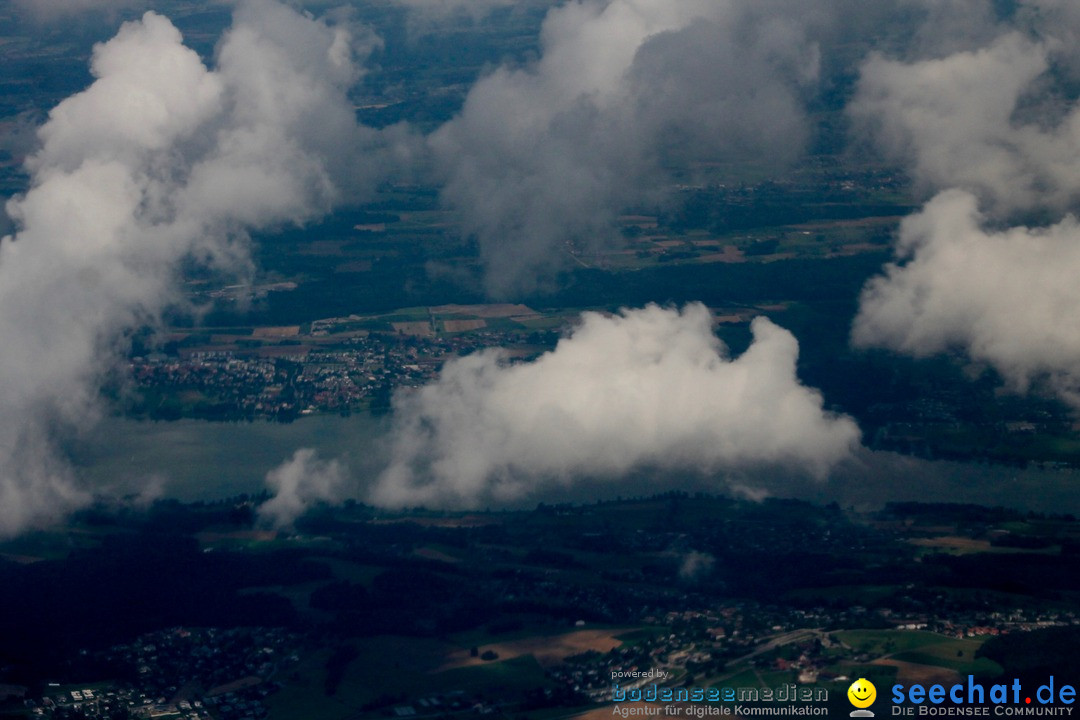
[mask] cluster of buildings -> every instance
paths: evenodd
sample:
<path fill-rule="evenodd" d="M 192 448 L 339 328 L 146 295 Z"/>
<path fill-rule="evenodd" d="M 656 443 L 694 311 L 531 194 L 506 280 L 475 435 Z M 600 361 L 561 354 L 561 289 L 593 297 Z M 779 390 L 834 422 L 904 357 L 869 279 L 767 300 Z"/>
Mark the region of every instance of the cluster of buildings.
<path fill-rule="evenodd" d="M 183 414 L 206 414 L 205 408 L 215 407 L 214 415 L 227 420 L 260 418 L 286 420 L 317 412 L 347 412 L 360 408 L 385 406 L 394 388 L 421 386 L 434 378 L 447 358 L 506 341 L 504 336 L 488 332 L 460 336 L 431 338 L 375 334 L 349 338 L 341 348 L 302 347 L 296 352 L 270 358 L 260 353 L 227 349 L 201 349 L 176 355 L 156 353 L 131 359 L 129 373 L 139 388 L 173 399 Z M 188 393 L 200 398 L 197 402 L 182 399 Z"/>
<path fill-rule="evenodd" d="M 970 613 L 948 620 L 925 617 L 902 617 L 890 611 L 854 606 L 840 613 L 826 608 L 800 610 L 743 603 L 736 603 L 711 609 L 674 611 L 639 619 L 656 627 L 654 632 L 640 632 L 622 645 L 604 653 L 594 651 L 575 656 L 548 671 L 550 677 L 593 702 L 610 702 L 613 682 L 626 690 L 662 679 L 659 684 L 675 685 L 713 683 L 725 676 L 748 668 L 756 672 L 787 671 L 801 684 L 845 681 L 847 677 L 835 669 L 838 662 L 867 663 L 877 657 L 845 644 L 832 633 L 818 629 L 826 626 L 870 624 L 888 629 L 929 631 L 960 639 L 1080 624 L 1080 615 L 1062 610 L 1041 612 L 1017 608 L 1008 612 Z M 623 680 L 626 673 L 642 675 L 640 680 Z"/>
<path fill-rule="evenodd" d="M 623 642 L 610 651 L 587 650 L 545 668 L 549 682 L 531 687 L 473 686 L 460 693 L 453 684 L 391 687 L 357 712 L 369 716 L 394 717 L 503 714 L 536 708 L 609 701 L 615 672 L 664 671 L 662 685 L 714 685 L 746 672 L 745 682 L 841 683 L 851 668 L 882 658 L 881 642 L 856 642 L 841 629 L 929 631 L 950 638 L 970 638 L 1080 624 L 1080 614 L 1067 605 L 1019 595 L 1004 608 L 1000 594 L 950 591 L 951 587 L 923 581 L 929 561 L 908 541 L 942 531 L 936 514 L 947 513 L 965 538 L 983 536 L 1010 516 L 1006 510 L 962 506 L 895 506 L 863 523 L 846 522 L 843 510 L 780 500 L 752 504 L 672 493 L 656 497 L 583 506 L 539 506 L 534 512 L 476 513 L 467 518 L 419 511 L 406 522 L 387 521 L 328 524 L 326 532 L 342 543 L 332 559 L 380 569 L 364 594 L 363 616 L 391 622 L 364 626 L 391 634 L 441 637 L 473 625 L 440 622 L 476 614 L 490 638 L 523 630 L 538 616 L 561 635 L 572 627 L 628 628 L 628 632 L 610 631 Z M 281 629 L 207 629 L 171 628 L 92 654 L 117 680 L 107 685 L 53 687 L 44 696 L 22 700 L 31 713 L 40 717 L 116 720 L 133 716 L 190 720 L 260 720 L 268 714 L 266 698 L 294 678 L 306 636 Z M 768 564 L 762 577 L 749 574 L 778 555 L 790 574 L 800 562 L 815 572 L 788 585 Z M 876 594 L 857 589 L 872 585 L 874 566 L 887 569 L 888 591 Z M 403 599 L 420 587 L 435 600 L 413 605 Z M 686 557 L 712 557 L 697 574 L 687 571 Z M 354 608 L 348 607 L 325 626 L 340 631 Z M 474 648 L 475 666 L 515 657 L 481 654 Z M 398 605 L 427 621 L 434 609 L 443 614 L 425 626 L 415 623 Z M 854 576 L 845 575 L 850 557 L 864 558 Z M 1073 526 L 1062 519 L 1056 533 L 1070 535 Z M 810 561 L 801 553 L 806 546 L 818 549 Z M 354 518 L 367 517 L 368 509 L 353 507 Z M 696 513 L 711 519 L 699 524 Z"/>
<path fill-rule="evenodd" d="M 119 679 L 112 683 L 78 687 L 51 684 L 41 697 L 24 699 L 24 704 L 33 716 L 54 719 L 116 720 L 134 718 L 189 720 L 259 720 L 269 714 L 263 700 L 279 688 L 274 679 L 279 673 L 299 662 L 300 637 L 280 628 L 174 628 L 141 636 L 131 643 L 115 646 L 95 655 L 94 660 L 118 670 Z"/>

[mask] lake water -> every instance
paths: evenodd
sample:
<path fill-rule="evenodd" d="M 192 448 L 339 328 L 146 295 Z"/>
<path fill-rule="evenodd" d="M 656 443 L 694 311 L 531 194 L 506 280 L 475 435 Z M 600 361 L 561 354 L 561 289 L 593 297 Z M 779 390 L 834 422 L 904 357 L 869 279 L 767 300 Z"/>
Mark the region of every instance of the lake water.
<path fill-rule="evenodd" d="M 194 420 L 156 422 L 114 418 L 105 419 L 86 437 L 71 446 L 71 456 L 81 479 L 90 487 L 107 488 L 111 494 L 137 493 L 150 482 L 161 483 L 165 495 L 187 501 L 218 498 L 264 490 L 265 473 L 290 458 L 298 448 L 315 447 L 323 458 L 343 458 L 360 481 L 379 467 L 377 439 L 385 434 L 385 421 L 367 414 L 358 414 L 345 418 L 334 416 L 312 416 L 287 424 L 263 422 L 220 423 Z"/>
<path fill-rule="evenodd" d="M 215 423 L 194 420 L 151 422 L 109 417 L 70 450 L 82 482 L 113 495 L 136 493 L 152 485 L 165 495 L 183 500 L 212 499 L 264 490 L 265 473 L 288 459 L 298 448 L 315 447 L 323 458 L 341 458 L 350 470 L 354 495 L 361 501 L 385 462 L 384 440 L 389 426 L 388 418 L 357 414 L 350 417 L 310 416 L 289 424 L 266 423 Z M 628 497 L 676 489 L 722 492 L 734 486 L 737 492 L 755 497 L 763 488 L 768 494 L 871 508 L 892 500 L 936 502 L 959 502 L 1012 507 L 1043 512 L 1070 512 L 1080 515 L 1080 473 L 1072 470 L 1025 469 L 917 459 L 889 453 L 862 451 L 858 458 L 843 465 L 828 480 L 818 481 L 776 470 L 742 473 L 726 481 L 713 476 L 667 471 L 644 471 L 627 478 L 579 480 L 571 485 L 547 484 L 522 501 L 521 506 L 532 506 L 539 502 L 588 502 L 600 498 Z"/>

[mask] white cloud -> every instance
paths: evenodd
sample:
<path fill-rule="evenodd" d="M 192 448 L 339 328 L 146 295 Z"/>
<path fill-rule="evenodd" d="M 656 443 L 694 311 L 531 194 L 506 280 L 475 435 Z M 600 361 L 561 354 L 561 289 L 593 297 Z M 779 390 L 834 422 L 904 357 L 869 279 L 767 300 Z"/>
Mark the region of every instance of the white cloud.
<path fill-rule="evenodd" d="M 379 172 L 378 162 L 352 162 L 381 141 L 379 135 L 356 125 L 344 92 L 359 75 L 347 31 L 298 14 L 275 2 L 252 0 L 238 5 L 233 25 L 219 44 L 216 69 L 207 69 L 167 18 L 148 11 L 139 21 L 124 24 L 113 40 L 95 47 L 92 65 L 94 84 L 56 106 L 39 132 L 42 148 L 26 162 L 32 174 L 31 188 L 6 206 L 18 232 L 0 241 L 0 401 L 9 419 L 0 430 L 0 536 L 52 518 L 86 499 L 52 448 L 53 434 L 75 432 L 95 420 L 98 387 L 127 328 L 154 320 L 167 305 L 179 301 L 175 279 L 181 262 L 191 257 L 224 269 L 242 270 L 247 264 L 245 229 L 306 220 L 325 211 L 346 192 L 362 192 Z M 358 49 L 370 48 L 371 40 L 362 38 Z"/>
<path fill-rule="evenodd" d="M 96 80 L 92 87 L 63 101 L 49 113 L 49 121 L 38 133 L 46 149 L 33 160 L 31 170 L 54 169 L 72 171 L 88 160 L 96 159 L 138 162 L 140 153 L 163 150 L 180 138 L 185 138 L 222 108 L 224 85 L 220 78 L 206 69 L 196 53 L 183 45 L 179 31 L 163 16 L 147 13 L 140 22 L 124 24 L 110 42 L 96 46 L 91 64 L 91 71 Z M 162 77 L 171 77 L 173 82 L 163 85 Z"/>
<path fill-rule="evenodd" d="M 462 212 L 465 231 L 478 237 L 487 269 L 487 289 L 496 296 L 535 288 L 566 263 L 568 242 L 585 248 L 610 241 L 612 216 L 631 204 L 654 201 L 661 195 L 664 161 L 692 152 L 695 158 L 728 160 L 751 158 L 782 164 L 799 153 L 808 134 L 800 93 L 817 79 L 819 46 L 807 36 L 817 21 L 809 11 L 779 12 L 773 3 L 702 0 L 671 2 L 667 0 L 579 0 L 549 11 L 541 33 L 542 58 L 526 68 L 501 67 L 474 85 L 460 114 L 433 134 L 431 141 L 445 185 L 442 200 Z"/>
<path fill-rule="evenodd" d="M 1069 0 L 1021 0 L 1016 11 L 1016 24 L 1029 29 L 1038 36 L 1049 39 L 1053 60 L 1058 69 L 1065 70 L 1073 82 L 1080 77 L 1080 7 Z"/>
<path fill-rule="evenodd" d="M 1080 199 L 1080 107 L 1065 99 L 1073 94 L 1062 80 L 1061 68 L 1072 62 L 1055 35 L 1013 29 L 979 48 L 932 59 L 903 62 L 872 53 L 861 66 L 857 92 L 848 107 L 858 133 L 874 142 L 890 160 L 905 165 L 925 193 L 953 187 L 976 193 L 989 211 L 1001 216 L 1034 208 L 1069 209 Z"/>
<path fill-rule="evenodd" d="M 345 470 L 337 460 L 321 461 L 314 449 L 304 448 L 296 451 L 291 459 L 269 472 L 266 477 L 267 486 L 274 491 L 274 496 L 256 508 L 260 522 L 277 529 L 291 526 L 297 518 L 313 506 L 321 502 L 331 503 L 340 501 L 346 477 Z"/>
<path fill-rule="evenodd" d="M 680 579 L 687 582 L 695 582 L 711 574 L 715 563 L 715 557 L 708 553 L 704 553 L 696 551 L 692 551 L 683 556 L 678 573 Z"/>
<path fill-rule="evenodd" d="M 1080 299 L 1080 227 L 1071 215 L 1049 228 L 1016 227 L 998 231 L 985 229 L 974 195 L 956 190 L 941 193 L 902 224 L 898 248 L 900 262 L 886 267 L 885 275 L 872 280 L 865 288 L 852 336 L 857 345 L 891 347 L 920 357 L 959 347 L 975 360 L 992 365 L 1017 389 L 1026 389 L 1034 379 L 1048 378 L 1054 388 L 1072 401 L 1080 404 L 1080 328 L 1075 321 Z"/>
<path fill-rule="evenodd" d="M 584 312 L 579 326 L 552 351 L 529 363 L 511 365 L 502 351 L 488 350 L 448 362 L 436 381 L 412 393 L 400 392 L 395 396 L 390 467 L 381 475 L 372 496 L 375 503 L 396 506 L 420 503 L 459 506 L 519 499 L 550 485 L 567 485 L 588 477 L 619 478 L 637 468 L 683 469 L 709 473 L 774 465 L 792 466 L 811 475 L 823 475 L 858 443 L 859 432 L 852 420 L 823 411 L 821 395 L 799 383 L 794 370 L 798 349 L 794 336 L 762 317 L 752 323 L 754 342 L 739 358 L 730 359 L 712 331 L 710 311 L 696 303 L 680 311 L 651 306 L 610 316 Z"/>
<path fill-rule="evenodd" d="M 864 132 L 873 137 L 889 158 L 909 166 L 914 178 L 926 189 L 958 187 L 975 191 L 1010 210 L 1041 202 L 1053 202 L 1059 190 L 1075 190 L 1075 180 L 1062 187 L 1054 176 L 1058 174 L 1054 155 L 1063 151 L 1075 158 L 1076 150 L 1069 139 L 1015 124 L 1013 118 L 1020 97 L 1048 67 L 1047 48 L 1014 31 L 981 50 L 957 53 L 941 59 L 904 63 L 873 55 L 861 67 L 858 91 L 848 109 Z"/>
<path fill-rule="evenodd" d="M 904 164 L 924 192 L 939 194 L 901 226 L 896 262 L 866 286 L 852 336 L 856 345 L 889 347 L 918 356 L 959 349 L 974 360 L 994 366 L 1014 389 L 1024 391 L 1034 380 L 1043 380 L 1068 401 L 1079 405 L 1080 339 L 1069 319 L 1080 305 L 1073 278 L 1080 267 L 1080 234 L 1071 215 L 1048 227 L 1003 227 L 1007 222 L 1073 210 L 1080 199 L 1080 111 L 1073 86 L 1078 64 L 1074 40 L 1080 27 L 1080 16 L 1071 5 L 1053 0 L 1031 0 L 1018 7 L 1009 29 L 980 47 L 929 59 L 904 62 L 873 54 L 862 64 L 857 92 L 848 109 L 859 130 L 877 144 L 891 160 Z"/>

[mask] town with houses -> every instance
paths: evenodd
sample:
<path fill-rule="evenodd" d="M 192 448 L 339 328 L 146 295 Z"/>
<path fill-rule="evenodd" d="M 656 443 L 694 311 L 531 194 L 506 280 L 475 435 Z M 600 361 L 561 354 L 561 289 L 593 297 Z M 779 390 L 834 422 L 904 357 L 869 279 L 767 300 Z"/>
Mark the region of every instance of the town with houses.
<path fill-rule="evenodd" d="M 0 717 L 102 720 L 161 717 L 182 720 L 255 720 L 291 717 L 295 697 L 316 697 L 341 718 L 553 717 L 569 717 L 612 702 L 612 688 L 633 689 L 654 681 L 663 687 L 773 688 L 789 683 L 841 691 L 854 677 L 950 679 L 967 673 L 992 679 L 1005 671 L 986 644 L 1000 638 L 1077 633 L 1080 616 L 1069 603 L 1031 596 L 907 581 L 876 595 L 877 587 L 795 585 L 770 601 L 768 589 L 717 578 L 723 558 L 687 551 L 687 543 L 704 544 L 702 537 L 644 523 L 642 518 L 662 516 L 677 526 L 695 511 L 724 517 L 732 554 L 751 555 L 764 536 L 786 525 L 788 540 L 776 552 L 797 553 L 799 543 L 819 544 L 823 553 L 918 556 L 932 540 L 940 548 L 958 544 L 961 534 L 1002 538 L 995 526 L 1008 525 L 1016 539 L 1053 529 L 1066 551 L 1077 522 L 1067 517 L 1028 516 L 967 506 L 953 511 L 968 518 L 941 537 L 941 506 L 899 505 L 846 526 L 836 512 L 779 501 L 763 506 L 669 493 L 657 497 L 580 506 L 542 506 L 527 514 L 433 514 L 419 511 L 388 517 L 359 506 L 296 531 L 260 541 L 323 548 L 309 557 L 348 577 L 365 568 L 381 568 L 369 584 L 357 584 L 326 574 L 294 602 L 311 609 L 309 620 L 290 627 L 171 627 L 105 647 L 80 650 L 80 661 L 111 672 L 110 679 L 73 684 L 79 677 L 55 677 L 36 688 L 0 685 L 9 696 Z M 467 630 L 457 619 L 481 598 L 500 598 L 484 630 Z M 634 568 L 585 570 L 609 544 L 645 563 Z M 230 534 L 201 534 L 204 556 L 223 552 Z M 1032 563 L 1060 558 L 1039 547 L 1009 551 Z M 659 547 L 682 563 L 665 570 L 652 565 Z M 520 543 L 529 531 L 549 540 L 551 548 Z M 609 527 L 608 517 L 623 517 L 625 528 Z M 923 555 L 914 570 L 940 555 Z M 392 682 L 371 670 L 376 661 Z"/>
<path fill-rule="evenodd" d="M 549 331 L 487 328 L 484 318 L 448 320 L 433 314 L 427 320 L 366 321 L 380 330 L 357 329 L 366 319 L 356 316 L 324 319 L 302 326 L 252 328 L 243 335 L 216 333 L 191 343 L 189 335 L 174 332 L 164 351 L 156 350 L 130 358 L 126 371 L 142 399 L 137 409 L 158 420 L 190 416 L 221 420 L 264 419 L 287 422 L 312 413 L 340 413 L 387 407 L 392 390 L 399 387 L 419 387 L 434 379 L 445 360 L 490 347 L 504 348 L 510 357 L 530 357 L 554 345 L 558 335 Z M 475 306 L 498 315 L 510 312 L 535 313 L 524 306 Z"/>
<path fill-rule="evenodd" d="M 856 622 L 869 611 L 854 607 L 848 617 L 823 610 L 787 613 L 778 609 L 739 604 L 710 610 L 669 612 L 663 617 L 644 616 L 647 630 L 632 634 L 638 637 L 605 653 L 589 651 L 566 658 L 546 671 L 554 686 L 535 694 L 555 706 L 568 702 L 609 703 L 612 699 L 613 677 L 642 675 L 615 683 L 627 690 L 654 682 L 668 686 L 730 685 L 731 677 L 768 676 L 776 682 L 837 685 L 850 681 L 850 671 L 835 670 L 847 663 L 868 664 L 876 657 L 845 639 L 845 633 L 806 628 L 805 623 Z M 299 635 L 275 628 L 241 628 L 228 630 L 176 628 L 140 636 L 135 642 L 110 648 L 101 655 L 132 674 L 128 681 L 77 686 L 51 681 L 41 696 L 21 699 L 32 717 L 96 720 L 123 718 L 174 718 L 178 720 L 260 720 L 268 716 L 267 699 L 279 689 L 312 645 Z M 1018 609 L 1013 612 L 968 617 L 948 622 L 911 617 L 890 630 L 931 632 L 952 640 L 979 639 L 1004 633 L 1080 625 L 1080 618 L 1074 612 L 1030 616 Z M 438 717 L 500 714 L 514 706 L 513 699 L 483 692 L 452 691 L 386 698 L 384 704 L 372 703 L 368 713 L 373 717 Z M 892 613 L 876 613 L 875 625 Z"/>

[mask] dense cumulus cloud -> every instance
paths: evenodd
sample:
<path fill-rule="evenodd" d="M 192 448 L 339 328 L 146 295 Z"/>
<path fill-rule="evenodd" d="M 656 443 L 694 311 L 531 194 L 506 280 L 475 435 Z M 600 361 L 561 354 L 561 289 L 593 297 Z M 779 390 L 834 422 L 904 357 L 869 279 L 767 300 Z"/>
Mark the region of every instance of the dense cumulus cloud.
<path fill-rule="evenodd" d="M 1080 328 L 1075 321 L 1080 302 L 1080 226 L 1072 215 L 1048 228 L 1015 227 L 997 231 L 986 229 L 974 196 L 961 190 L 949 190 L 932 199 L 921 212 L 903 221 L 897 250 L 904 264 L 893 264 L 866 286 L 852 335 L 860 345 L 887 345 L 920 357 L 960 347 L 973 359 L 993 366 L 1018 390 L 1026 389 L 1033 380 L 1047 377 L 1055 389 L 1073 402 L 1080 405 Z"/>
<path fill-rule="evenodd" d="M 1012 211 L 1042 206 L 1069 207 L 1078 197 L 1080 182 L 1075 169 L 1080 158 L 1080 114 L 1074 109 L 1052 126 L 1044 126 L 1051 113 L 1040 113 L 1026 122 L 1017 116 L 1021 99 L 1049 69 L 1050 53 L 1047 43 L 1036 42 L 1018 32 L 1007 33 L 983 49 L 958 53 L 944 58 L 904 63 L 873 54 L 862 67 L 858 92 L 849 109 L 865 132 L 871 135 L 891 159 L 909 166 L 914 179 L 925 189 L 956 187 L 976 192 L 996 209 Z"/>
<path fill-rule="evenodd" d="M 257 508 L 258 521 L 275 529 L 288 528 L 306 511 L 316 504 L 339 502 L 343 494 L 347 475 L 339 460 L 322 461 L 314 449 L 304 448 L 296 451 L 290 459 L 267 474 L 266 483 L 275 495 Z"/>
<path fill-rule="evenodd" d="M 794 371 L 799 347 L 793 335 L 761 316 L 752 323 L 754 341 L 742 355 L 733 359 L 713 333 L 710 311 L 698 303 L 679 310 L 651 306 L 610 316 L 585 312 L 578 327 L 553 350 L 531 362 L 511 365 L 501 350 L 488 350 L 447 362 L 436 381 L 414 392 L 400 392 L 395 396 L 390 467 L 381 475 L 371 499 L 385 505 L 433 504 L 462 507 L 521 499 L 547 487 L 565 486 L 587 477 L 616 479 L 639 467 L 714 473 L 764 466 L 790 466 L 821 477 L 858 443 L 859 431 L 850 419 L 825 412 L 820 394 L 800 384 Z"/>
<path fill-rule="evenodd" d="M 536 288 L 567 262 L 571 249 L 586 251 L 610 240 L 612 220 L 624 207 L 658 199 L 664 162 L 689 152 L 698 160 L 766 159 L 779 165 L 799 154 L 809 133 L 800 93 L 818 77 L 819 47 L 805 35 L 815 24 L 809 12 L 775 12 L 774 3 L 648 0 L 581 0 L 564 4 L 548 12 L 541 33 L 542 58 L 524 68 L 501 67 L 474 84 L 459 115 L 432 135 L 431 142 L 444 182 L 441 198 L 463 215 L 464 231 L 479 238 L 489 292 L 497 296 Z"/>
<path fill-rule="evenodd" d="M 0 241 L 0 401 L 10 421 L 0 424 L 0 535 L 61 514 L 86 499 L 53 449 L 55 433 L 72 432 L 93 421 L 98 408 L 97 389 L 127 330 L 155 319 L 167 305 L 180 301 L 176 280 L 181 264 L 192 259 L 220 269 L 243 272 L 249 262 L 244 229 L 301 221 L 327 211 L 350 187 L 352 192 L 372 181 L 375 164 L 352 162 L 379 141 L 373 132 L 357 126 L 344 91 L 358 78 L 357 47 L 347 28 L 316 21 L 275 2 L 253 0 L 238 5 L 233 24 L 218 46 L 215 69 L 208 69 L 168 19 L 152 12 L 122 26 L 113 39 L 93 49 L 93 85 L 55 106 L 39 133 L 42 148 L 27 160 L 32 186 L 6 206 L 18 232 Z M 360 51 L 372 42 L 361 38 Z"/>
<path fill-rule="evenodd" d="M 874 53 L 862 64 L 856 93 L 848 108 L 857 130 L 891 159 L 907 167 L 923 193 L 939 193 L 900 227 L 896 261 L 866 286 L 852 336 L 857 345 L 888 347 L 919 356 L 955 348 L 996 369 L 1014 389 L 1025 390 L 1034 381 L 1046 381 L 1062 398 L 1080 406 L 1080 341 L 1070 320 L 1080 303 L 1074 279 L 1080 271 L 1080 233 L 1072 214 L 1080 200 L 1080 107 L 1076 94 L 1080 16 L 1073 3 L 1033 0 L 1019 5 L 1008 23 L 1000 26 L 997 35 L 981 45 L 931 57 L 897 59 Z M 1049 226 L 1008 225 L 1032 218 L 1055 218 Z"/>

